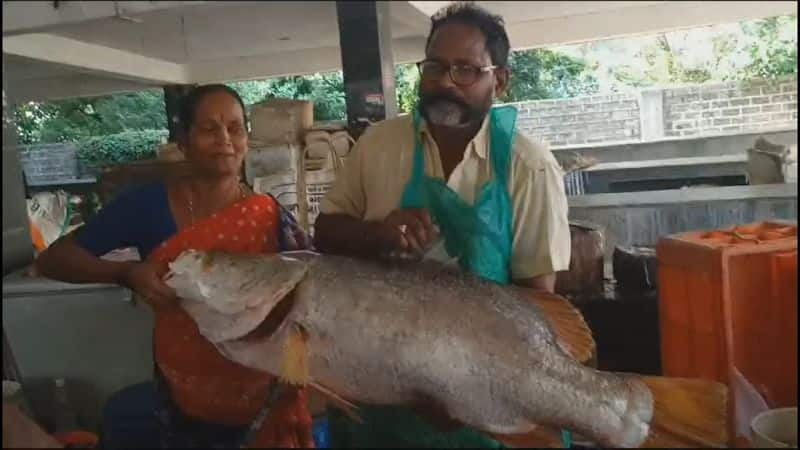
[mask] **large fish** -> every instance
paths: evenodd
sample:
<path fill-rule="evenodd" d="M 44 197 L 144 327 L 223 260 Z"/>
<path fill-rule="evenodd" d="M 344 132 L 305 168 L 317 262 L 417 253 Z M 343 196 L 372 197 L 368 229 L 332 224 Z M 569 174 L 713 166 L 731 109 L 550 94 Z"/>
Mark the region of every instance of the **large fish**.
<path fill-rule="evenodd" d="M 434 399 L 453 418 L 514 446 L 521 435 L 567 428 L 600 445 L 619 447 L 658 446 L 725 446 L 727 437 L 724 387 L 714 382 L 617 374 L 595 370 L 581 363 L 594 349 L 591 334 L 577 311 L 559 297 L 508 286 L 500 286 L 436 263 L 385 263 L 338 256 L 301 253 L 249 256 L 188 251 L 172 262 L 166 279 L 182 299 L 181 305 L 196 322 L 200 331 L 226 358 L 245 366 L 280 376 L 292 383 L 311 383 L 347 404 L 409 404 L 422 397 Z"/>

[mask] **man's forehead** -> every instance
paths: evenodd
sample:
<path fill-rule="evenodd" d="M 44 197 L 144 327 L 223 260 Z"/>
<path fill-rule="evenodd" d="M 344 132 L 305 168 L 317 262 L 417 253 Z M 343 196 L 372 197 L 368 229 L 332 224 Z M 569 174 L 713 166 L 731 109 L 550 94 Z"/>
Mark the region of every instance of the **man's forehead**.
<path fill-rule="evenodd" d="M 431 58 L 445 58 L 454 60 L 463 59 L 475 59 L 482 60 L 490 57 L 486 47 L 486 39 L 482 32 L 476 27 L 456 22 L 441 25 L 434 33 L 427 51 L 427 56 Z"/>

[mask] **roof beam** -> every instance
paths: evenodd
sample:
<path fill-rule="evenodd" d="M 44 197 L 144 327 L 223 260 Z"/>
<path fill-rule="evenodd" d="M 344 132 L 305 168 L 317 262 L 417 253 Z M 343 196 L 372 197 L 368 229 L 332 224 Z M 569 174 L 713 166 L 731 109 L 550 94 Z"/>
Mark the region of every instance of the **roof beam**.
<path fill-rule="evenodd" d="M 190 82 L 182 65 L 129 52 L 50 34 L 31 34 L 17 36 L 3 37 L 3 53 L 29 58 L 100 73 L 150 83 L 173 84 L 182 84 Z"/>
<path fill-rule="evenodd" d="M 341 68 L 340 53 L 338 46 L 312 49 L 280 52 L 262 55 L 228 58 L 190 63 L 185 65 L 188 76 L 193 83 L 202 84 L 220 82 L 239 81 L 279 77 L 337 70 Z"/>
<path fill-rule="evenodd" d="M 411 28 L 416 33 L 423 35 L 427 35 L 431 24 L 429 15 L 428 15 L 412 4 L 416 2 L 400 1 L 395 2 L 390 2 L 390 13 L 392 18 Z"/>
<path fill-rule="evenodd" d="M 408 1 L 407 3 L 415 8 L 424 15 L 429 18 L 436 12 L 440 9 L 452 3 L 452 1 Z"/>
<path fill-rule="evenodd" d="M 56 7 L 52 1 L 11 1 L 2 3 L 3 21 L 3 37 L 7 36 L 51 30 L 70 25 L 74 25 L 93 20 L 115 17 L 134 17 L 139 14 L 160 10 L 204 4 L 209 2 L 202 1 L 62 1 Z"/>
<path fill-rule="evenodd" d="M 139 91 L 152 88 L 159 89 L 159 85 L 150 85 L 123 80 L 87 75 L 75 75 L 34 80 L 21 80 L 10 83 L 8 94 L 10 103 L 19 104 L 31 101 L 51 101 L 79 97 L 92 97 Z"/>
<path fill-rule="evenodd" d="M 188 78 L 194 83 L 202 84 L 214 82 L 252 80 L 330 71 L 341 70 L 341 51 L 338 46 L 275 53 L 255 56 L 230 58 L 192 63 L 186 66 Z M 393 52 L 395 64 L 414 62 L 423 58 L 425 38 L 421 37 L 400 38 L 393 41 Z"/>
<path fill-rule="evenodd" d="M 506 26 L 513 50 L 521 50 L 551 45 L 564 45 L 625 36 L 656 33 L 672 30 L 758 19 L 789 14 L 796 14 L 797 1 L 673 1 L 653 3 L 643 2 L 641 6 L 635 6 L 577 15 L 541 19 L 516 23 Z"/>

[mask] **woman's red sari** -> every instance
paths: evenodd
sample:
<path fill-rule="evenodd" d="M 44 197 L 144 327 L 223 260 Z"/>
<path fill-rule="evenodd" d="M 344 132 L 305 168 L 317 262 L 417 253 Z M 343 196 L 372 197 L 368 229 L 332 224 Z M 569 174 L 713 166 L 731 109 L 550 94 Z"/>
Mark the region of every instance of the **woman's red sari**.
<path fill-rule="evenodd" d="M 263 373 L 241 366 L 222 357 L 211 343 L 201 336 L 195 323 L 180 307 L 155 311 L 155 361 L 168 384 L 172 398 L 184 414 L 196 420 L 232 426 L 249 425 L 266 402 L 268 389 L 273 378 Z M 151 254 L 150 259 L 160 263 L 169 263 L 187 249 L 253 254 L 278 252 L 279 248 L 280 208 L 270 196 L 252 195 L 219 212 L 184 229 L 164 243 Z"/>

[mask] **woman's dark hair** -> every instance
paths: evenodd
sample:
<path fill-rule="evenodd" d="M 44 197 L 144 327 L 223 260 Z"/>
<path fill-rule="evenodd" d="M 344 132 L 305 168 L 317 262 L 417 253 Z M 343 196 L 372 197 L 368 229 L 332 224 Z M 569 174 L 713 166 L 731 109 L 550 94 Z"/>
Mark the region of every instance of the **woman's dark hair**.
<path fill-rule="evenodd" d="M 195 115 L 197 107 L 202 100 L 208 95 L 220 92 L 224 92 L 230 95 L 238 102 L 242 109 L 245 128 L 249 127 L 247 113 L 244 102 L 238 93 L 232 88 L 223 84 L 210 84 L 199 86 L 194 88 L 181 99 L 179 114 L 179 125 L 182 132 L 188 134 L 195 121 Z"/>
<path fill-rule="evenodd" d="M 431 18 L 432 23 L 425 47 L 427 51 L 434 34 L 437 29 L 446 24 L 455 22 L 474 27 L 480 30 L 486 38 L 485 45 L 490 55 L 493 65 L 507 67 L 510 44 L 504 25 L 504 21 L 501 16 L 492 14 L 472 2 L 456 2 L 436 12 Z"/>

